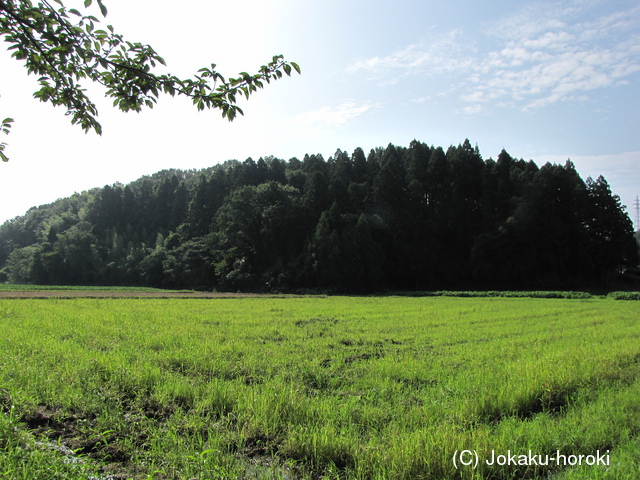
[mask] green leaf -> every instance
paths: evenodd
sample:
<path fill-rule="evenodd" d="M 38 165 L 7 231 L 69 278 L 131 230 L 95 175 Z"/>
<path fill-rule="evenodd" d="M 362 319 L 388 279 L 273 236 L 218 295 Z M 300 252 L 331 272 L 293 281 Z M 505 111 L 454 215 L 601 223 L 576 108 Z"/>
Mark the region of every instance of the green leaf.
<path fill-rule="evenodd" d="M 102 2 L 102 0 L 97 0 L 102 14 L 105 18 L 107 15 L 108 11 L 107 9 Z"/>
<path fill-rule="evenodd" d="M 92 4 L 92 0 L 85 0 L 84 3 L 85 8 L 87 8 Z"/>

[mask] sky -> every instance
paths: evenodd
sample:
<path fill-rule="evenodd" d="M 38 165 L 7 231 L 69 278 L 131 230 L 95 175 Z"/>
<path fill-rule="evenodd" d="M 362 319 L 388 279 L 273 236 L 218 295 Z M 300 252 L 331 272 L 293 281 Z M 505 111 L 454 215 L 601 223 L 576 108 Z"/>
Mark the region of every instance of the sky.
<path fill-rule="evenodd" d="M 231 78 L 242 71 L 254 73 L 277 53 L 299 64 L 303 72 L 270 84 L 240 105 L 246 114 L 229 123 L 218 111 L 197 112 L 188 98 L 162 97 L 155 108 L 136 114 L 117 111 L 98 86 L 84 85 L 99 108 L 103 134 L 87 133 L 71 124 L 63 109 L 33 99 L 38 80 L 0 47 L 0 118 L 11 117 L 15 120 L 11 133 L 0 140 L 8 143 L 9 163 L 0 163 L 0 222 L 25 213 L 28 209 L 79 192 L 117 182 L 126 183 L 166 168 L 200 169 L 228 160 L 274 156 L 282 159 L 320 153 L 326 159 L 340 149 L 349 153 L 359 146 L 365 151 L 391 143 L 406 147 L 413 139 L 445 148 L 468 140 L 478 147 L 484 159 L 496 158 L 503 148 L 513 157 L 534 160 L 537 164 L 573 162 L 583 179 L 603 174 L 634 220 L 636 195 L 640 195 L 640 6 L 636 0 L 564 0 L 542 1 L 502 0 L 246 0 L 240 3 L 214 0 L 103 0 L 109 12 L 103 21 L 130 40 L 151 45 L 168 63 L 157 72 L 187 77 L 214 62 L 221 74 Z M 66 6 L 85 10 L 80 1 L 65 1 Z M 96 5 L 85 11 L 100 16 Z"/>

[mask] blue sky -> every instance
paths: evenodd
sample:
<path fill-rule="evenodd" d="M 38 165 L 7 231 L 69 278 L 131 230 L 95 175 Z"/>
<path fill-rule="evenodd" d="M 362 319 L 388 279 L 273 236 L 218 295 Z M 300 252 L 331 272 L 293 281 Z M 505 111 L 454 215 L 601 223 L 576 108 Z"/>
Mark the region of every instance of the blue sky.
<path fill-rule="evenodd" d="M 0 165 L 0 221 L 25 213 L 26 209 L 97 186 L 129 181 L 165 168 L 203 168 L 226 160 L 273 155 L 285 159 L 319 152 L 327 158 L 339 148 L 351 153 L 357 146 L 366 150 L 391 143 L 405 146 L 414 139 L 445 148 L 469 139 L 486 158 L 495 158 L 503 148 L 516 158 L 532 159 L 537 163 L 574 161 L 582 177 L 604 175 L 634 218 L 633 202 L 640 193 L 640 8 L 637 1 L 605 0 L 516 1 L 308 0 L 248 0 L 241 3 L 186 0 L 179 4 L 165 0 L 104 0 L 110 14 L 105 21 L 129 39 L 151 44 L 167 60 L 167 71 L 184 77 L 213 62 L 226 77 L 242 71 L 253 72 L 277 53 L 300 64 L 303 73 L 277 82 L 241 104 L 246 114 L 230 124 L 216 112 L 196 112 L 187 99 L 163 98 L 155 109 L 136 114 L 115 112 L 98 88 L 87 86 L 97 99 L 104 132 L 100 137 L 71 126 L 61 109 L 32 100 L 37 81 L 4 51 L 0 52 L 0 117 L 15 117 L 13 132 L 6 139 L 11 162 Z"/>

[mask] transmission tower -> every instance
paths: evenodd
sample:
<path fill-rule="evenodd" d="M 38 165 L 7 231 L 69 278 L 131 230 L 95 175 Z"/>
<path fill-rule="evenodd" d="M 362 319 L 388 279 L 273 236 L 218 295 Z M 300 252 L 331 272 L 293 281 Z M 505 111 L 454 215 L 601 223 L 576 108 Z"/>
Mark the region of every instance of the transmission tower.
<path fill-rule="evenodd" d="M 638 196 L 637 195 L 634 203 L 635 211 L 635 227 L 636 231 L 640 230 L 640 201 Z"/>

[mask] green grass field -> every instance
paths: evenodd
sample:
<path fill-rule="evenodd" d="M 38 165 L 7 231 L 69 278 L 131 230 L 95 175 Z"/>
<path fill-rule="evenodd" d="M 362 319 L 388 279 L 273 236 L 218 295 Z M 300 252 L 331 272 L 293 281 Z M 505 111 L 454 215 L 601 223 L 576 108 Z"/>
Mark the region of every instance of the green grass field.
<path fill-rule="evenodd" d="M 184 299 L 94 299 L 0 300 L 0 479 L 220 479 L 224 478 L 341 479 L 640 479 L 640 309 L 638 303 L 608 299 L 458 298 L 351 297 Z M 514 458 L 505 465 L 487 464 L 494 455 Z M 561 456 L 571 466 L 550 459 L 542 466 L 544 456 Z M 536 465 L 521 456 L 540 455 Z M 477 467 L 461 465 L 477 459 Z"/>

